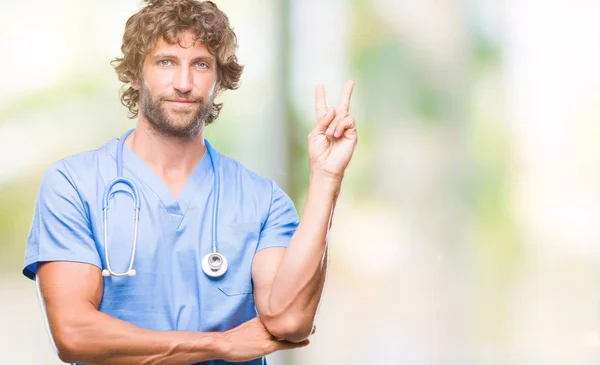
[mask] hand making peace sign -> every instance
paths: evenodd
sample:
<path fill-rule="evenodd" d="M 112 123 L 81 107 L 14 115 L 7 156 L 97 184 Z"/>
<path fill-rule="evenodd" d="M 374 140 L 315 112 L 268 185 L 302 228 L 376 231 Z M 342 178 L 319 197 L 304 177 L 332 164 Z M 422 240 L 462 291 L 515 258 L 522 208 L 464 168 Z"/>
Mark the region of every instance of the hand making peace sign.
<path fill-rule="evenodd" d="M 350 80 L 345 84 L 340 102 L 337 109 L 331 108 L 328 111 L 325 96 L 325 91 L 323 85 L 318 85 L 316 89 L 316 115 L 318 119 L 316 124 L 313 128 L 308 137 L 308 152 L 311 172 L 324 172 L 333 177 L 337 177 L 342 178 L 345 170 L 351 158 L 357 142 L 357 133 L 354 119 L 349 113 L 351 95 L 353 90 L 354 82 Z"/>

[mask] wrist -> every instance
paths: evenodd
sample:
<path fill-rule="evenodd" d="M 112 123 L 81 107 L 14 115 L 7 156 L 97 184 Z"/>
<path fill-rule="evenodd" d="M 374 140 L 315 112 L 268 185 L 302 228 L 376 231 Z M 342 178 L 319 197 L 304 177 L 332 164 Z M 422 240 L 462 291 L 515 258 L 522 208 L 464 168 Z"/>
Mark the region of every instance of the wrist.
<path fill-rule="evenodd" d="M 335 174 L 325 170 L 319 169 L 310 169 L 309 182 L 313 182 L 314 181 L 323 184 L 335 185 L 339 185 L 343 179 L 343 174 Z"/>
<path fill-rule="evenodd" d="M 231 343 L 227 332 L 211 332 L 210 350 L 214 353 L 217 360 L 222 360 L 226 358 L 226 354 L 230 353 Z"/>
<path fill-rule="evenodd" d="M 331 195 L 335 198 L 339 194 L 341 187 L 342 177 L 338 175 L 331 174 L 327 172 L 317 171 L 311 171 L 309 179 L 308 190 L 309 196 L 319 196 L 324 197 L 322 194 Z"/>

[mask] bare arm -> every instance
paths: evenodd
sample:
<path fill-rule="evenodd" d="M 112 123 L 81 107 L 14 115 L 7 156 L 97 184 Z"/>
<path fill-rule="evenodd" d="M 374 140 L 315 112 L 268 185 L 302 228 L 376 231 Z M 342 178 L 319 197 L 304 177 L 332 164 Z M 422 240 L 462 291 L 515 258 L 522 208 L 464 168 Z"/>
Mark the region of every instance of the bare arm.
<path fill-rule="evenodd" d="M 343 174 L 352 155 L 357 140 L 354 120 L 348 113 L 353 84 L 349 81 L 345 87 L 340 104 L 337 111 L 327 110 L 323 87 L 317 87 L 316 100 L 318 122 L 308 136 L 311 171 L 307 199 L 299 225 L 287 248 L 271 248 L 257 252 L 253 264 L 252 275 L 254 283 L 256 307 L 267 329 L 276 337 L 295 342 L 303 341 L 310 335 L 318 305 L 320 301 L 326 276 L 328 249 L 327 237 L 335 204 L 339 193 Z"/>
<path fill-rule="evenodd" d="M 275 336 L 289 341 L 296 342 L 306 339 L 310 334 L 324 285 L 326 273 L 328 247 L 326 237 L 336 195 L 336 183 L 329 182 L 321 184 L 321 179 L 311 180 L 311 186 L 301 221 L 287 248 L 272 248 L 261 250 L 256 254 L 253 264 L 253 276 L 256 307 L 267 329 Z"/>
<path fill-rule="evenodd" d="M 266 330 L 259 319 L 254 319 L 224 333 L 211 332 L 155 331 L 142 329 L 98 311 L 102 295 L 103 283 L 100 269 L 92 265 L 69 262 L 50 262 L 39 265 L 37 277 L 52 337 L 62 361 L 74 363 L 118 365 L 159 364 L 182 365 L 217 359 L 224 359 L 230 361 L 244 361 L 259 357 L 278 350 L 304 346 L 308 343 L 295 344 L 275 340 Z"/>

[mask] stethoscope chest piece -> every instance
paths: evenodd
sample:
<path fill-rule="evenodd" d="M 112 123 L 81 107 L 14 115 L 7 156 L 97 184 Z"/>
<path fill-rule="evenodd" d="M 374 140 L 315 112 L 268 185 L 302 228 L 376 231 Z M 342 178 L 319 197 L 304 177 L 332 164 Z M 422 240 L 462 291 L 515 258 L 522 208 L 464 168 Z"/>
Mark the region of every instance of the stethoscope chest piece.
<path fill-rule="evenodd" d="M 222 255 L 218 253 L 210 253 L 203 258 L 202 263 L 202 268 L 205 274 L 211 277 L 219 277 L 223 275 L 227 271 L 228 265 L 226 258 Z"/>

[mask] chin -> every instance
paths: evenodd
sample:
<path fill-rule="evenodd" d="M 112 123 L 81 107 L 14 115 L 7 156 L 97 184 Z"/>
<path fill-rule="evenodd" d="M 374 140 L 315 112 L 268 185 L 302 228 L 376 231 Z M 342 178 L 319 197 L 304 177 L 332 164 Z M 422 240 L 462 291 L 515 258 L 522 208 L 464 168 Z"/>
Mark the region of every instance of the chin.
<path fill-rule="evenodd" d="M 197 136 L 200 131 L 202 131 L 202 125 L 194 121 L 181 121 L 177 122 L 171 122 L 172 129 L 178 131 L 180 135 L 184 136 L 193 137 Z"/>

